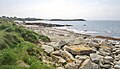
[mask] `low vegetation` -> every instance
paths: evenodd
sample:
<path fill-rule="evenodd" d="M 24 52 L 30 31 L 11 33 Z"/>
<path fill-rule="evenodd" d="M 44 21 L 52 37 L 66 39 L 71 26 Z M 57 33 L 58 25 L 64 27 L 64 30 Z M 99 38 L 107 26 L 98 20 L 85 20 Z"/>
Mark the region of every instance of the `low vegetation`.
<path fill-rule="evenodd" d="M 16 25 L 14 22 L 8 20 L 2 19 L 0 19 L 0 69 L 54 69 L 54 67 L 50 65 L 45 64 L 42 62 L 40 57 L 43 55 L 47 55 L 46 54 L 41 48 L 36 46 L 37 43 L 39 43 L 39 40 L 46 41 L 44 42 L 49 42 L 50 40 L 47 36 L 41 35 L 38 34 L 32 31 L 28 30 L 21 26 Z"/>

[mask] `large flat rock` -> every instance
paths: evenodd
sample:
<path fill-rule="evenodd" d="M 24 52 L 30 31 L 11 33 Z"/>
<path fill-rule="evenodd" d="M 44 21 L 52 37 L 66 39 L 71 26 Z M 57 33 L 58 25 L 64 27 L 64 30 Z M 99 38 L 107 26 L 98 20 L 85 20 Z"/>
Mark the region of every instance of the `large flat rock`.
<path fill-rule="evenodd" d="M 94 53 L 96 51 L 93 51 L 93 49 L 89 47 L 82 45 L 84 46 L 80 45 L 76 45 L 74 46 L 70 46 L 66 48 L 66 50 L 74 55 L 90 55 L 90 53 Z"/>

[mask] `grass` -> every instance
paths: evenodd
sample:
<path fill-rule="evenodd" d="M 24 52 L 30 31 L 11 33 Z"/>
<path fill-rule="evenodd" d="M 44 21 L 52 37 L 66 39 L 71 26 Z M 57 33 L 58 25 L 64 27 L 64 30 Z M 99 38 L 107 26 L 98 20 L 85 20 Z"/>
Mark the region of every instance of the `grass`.
<path fill-rule="evenodd" d="M 16 25 L 13 21 L 6 20 L 4 19 L 0 19 L 0 69 L 56 69 L 53 66 L 45 64 L 40 60 L 42 59 L 37 57 L 47 56 L 47 55 L 39 46 L 39 49 L 36 45 L 39 41 L 40 40 L 44 41 L 45 42 L 49 42 L 50 40 L 47 36 L 41 35 L 40 35 L 21 26 Z M 31 66 L 29 67 L 22 67 L 16 62 L 21 61 L 25 63 L 25 64 Z"/>

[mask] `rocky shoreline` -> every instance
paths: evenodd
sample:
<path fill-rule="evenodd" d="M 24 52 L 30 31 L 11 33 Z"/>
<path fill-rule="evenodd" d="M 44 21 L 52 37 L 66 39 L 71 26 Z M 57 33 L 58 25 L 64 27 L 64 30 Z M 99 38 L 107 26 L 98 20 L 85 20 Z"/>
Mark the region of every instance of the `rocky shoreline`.
<path fill-rule="evenodd" d="M 44 57 L 42 60 L 43 62 L 47 64 L 51 64 L 55 66 L 56 68 L 57 69 L 120 69 L 120 41 L 118 40 L 111 40 L 107 39 L 97 38 L 87 35 L 77 34 L 73 32 L 69 31 L 63 30 L 47 27 L 39 27 L 39 29 L 35 32 L 48 36 L 51 40 L 51 42 L 47 42 L 47 43 L 40 41 L 41 45 L 39 46 L 43 48 L 43 49 L 49 56 Z"/>
<path fill-rule="evenodd" d="M 63 25 L 57 24 L 45 23 L 25 23 L 25 25 L 37 25 L 45 27 L 58 27 L 69 26 L 73 26 L 71 25 Z"/>

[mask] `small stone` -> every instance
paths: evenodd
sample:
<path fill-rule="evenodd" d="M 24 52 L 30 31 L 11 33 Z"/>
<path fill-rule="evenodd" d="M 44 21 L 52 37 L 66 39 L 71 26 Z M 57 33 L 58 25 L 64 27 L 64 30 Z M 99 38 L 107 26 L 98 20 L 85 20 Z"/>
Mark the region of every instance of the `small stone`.
<path fill-rule="evenodd" d="M 112 64 L 113 63 L 108 60 L 104 60 L 104 63 L 108 64 Z"/>
<path fill-rule="evenodd" d="M 101 67 L 108 69 L 110 68 L 110 64 L 103 64 L 105 65 L 101 65 Z"/>
<path fill-rule="evenodd" d="M 56 50 L 58 49 L 58 47 L 56 43 L 57 42 L 51 42 L 49 43 L 45 43 L 48 45 L 52 47 Z"/>
<path fill-rule="evenodd" d="M 116 61 L 114 61 L 114 64 L 119 65 L 120 65 L 120 60 Z"/>
<path fill-rule="evenodd" d="M 84 60 L 91 58 L 90 57 L 86 55 L 77 55 L 76 57 L 75 55 L 75 59 Z"/>
<path fill-rule="evenodd" d="M 42 49 L 43 48 L 45 52 L 50 53 L 55 50 L 54 49 L 54 48 L 50 46 L 46 45 L 42 45 Z"/>
<path fill-rule="evenodd" d="M 80 68 L 78 69 L 93 69 L 93 64 L 91 60 L 90 59 L 86 59 L 82 64 Z"/>
<path fill-rule="evenodd" d="M 60 50 L 60 56 L 64 58 L 65 60 L 69 62 L 69 61 L 73 61 L 74 59 L 73 55 L 70 53 L 69 52 Z"/>
<path fill-rule="evenodd" d="M 101 58 L 100 55 L 93 53 L 91 53 L 90 56 L 91 60 L 96 63 L 100 63 L 99 62 Z"/>
<path fill-rule="evenodd" d="M 66 63 L 66 59 L 65 61 L 62 57 L 59 57 L 58 63 Z"/>
<path fill-rule="evenodd" d="M 66 41 L 61 40 L 57 42 L 57 46 L 60 48 L 65 45 L 67 44 Z"/>
<path fill-rule="evenodd" d="M 52 46 L 54 46 L 52 47 L 56 46 L 56 42 L 49 42 L 51 43 L 46 43 L 47 45 Z"/>
<path fill-rule="evenodd" d="M 66 59 L 65 61 L 63 58 L 59 56 L 51 55 L 52 59 L 53 62 L 58 63 L 62 63 L 62 64 L 66 63 Z"/>
<path fill-rule="evenodd" d="M 115 45 L 115 48 L 120 48 L 120 45 Z"/>
<path fill-rule="evenodd" d="M 59 61 L 59 57 L 54 55 L 50 55 L 52 59 L 53 62 L 57 63 Z"/>
<path fill-rule="evenodd" d="M 73 45 L 78 45 L 84 42 L 83 41 L 83 40 L 76 39 L 73 43 Z"/>
<path fill-rule="evenodd" d="M 55 51 L 54 51 L 49 54 L 59 56 L 61 55 L 59 50 Z"/>
<path fill-rule="evenodd" d="M 87 44 L 91 47 L 95 47 L 97 49 L 101 48 L 100 47 L 98 43 L 90 42 L 92 43 Z"/>
<path fill-rule="evenodd" d="M 66 69 L 63 67 L 58 67 L 55 69 Z"/>
<path fill-rule="evenodd" d="M 107 56 L 103 58 L 106 60 L 113 61 L 113 58 L 111 56 Z"/>
<path fill-rule="evenodd" d="M 115 51 L 116 54 L 120 54 L 120 49 L 119 49 Z"/>
<path fill-rule="evenodd" d="M 101 48 L 99 49 L 100 55 L 104 56 L 108 55 L 106 56 L 110 55 L 110 53 L 105 51 L 103 51 L 105 50 Z"/>
<path fill-rule="evenodd" d="M 65 69 L 78 69 L 79 68 L 79 64 L 80 66 L 82 61 L 78 60 L 75 61 L 71 63 L 67 63 L 65 66 Z"/>
<path fill-rule="evenodd" d="M 93 64 L 93 69 L 99 69 L 99 65 L 94 63 Z"/>
<path fill-rule="evenodd" d="M 102 64 L 101 60 L 100 62 L 100 66 L 104 68 L 108 69 L 112 66 L 109 64 Z"/>
<path fill-rule="evenodd" d="M 114 68 L 116 69 L 120 69 L 120 65 L 114 65 Z"/>

